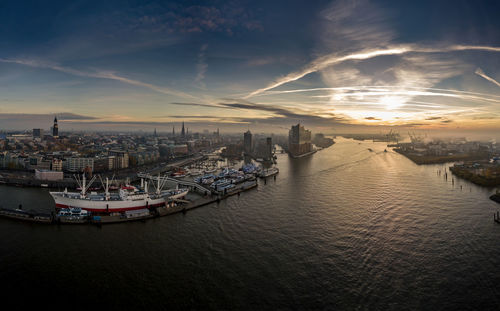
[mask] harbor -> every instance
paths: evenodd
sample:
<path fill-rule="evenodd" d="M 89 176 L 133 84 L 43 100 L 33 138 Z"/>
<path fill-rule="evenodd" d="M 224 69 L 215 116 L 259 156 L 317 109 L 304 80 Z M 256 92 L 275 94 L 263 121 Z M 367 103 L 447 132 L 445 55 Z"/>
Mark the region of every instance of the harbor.
<path fill-rule="evenodd" d="M 140 180 L 140 185 L 132 185 L 129 181 L 117 188 L 118 192 L 112 192 L 111 187 L 113 181 L 96 175 L 88 182 L 85 175 L 75 177 L 75 182 L 81 192 L 69 192 L 66 187 L 64 191 L 50 192 L 55 201 L 55 208 L 49 213 L 41 213 L 36 211 L 36 207 L 31 206 L 27 209 L 21 204 L 15 209 L 0 208 L 0 217 L 33 223 L 65 225 L 86 224 L 98 225 L 136 221 L 144 221 L 151 219 L 189 211 L 209 204 L 219 202 L 227 198 L 258 187 L 258 179 L 276 178 L 279 170 L 275 167 L 265 169 L 252 163 L 244 164 L 239 170 L 226 167 L 219 172 L 219 167 L 211 167 L 207 169 L 208 174 L 202 176 L 197 172 L 190 176 L 194 167 L 200 167 L 199 162 L 206 160 L 200 157 L 197 161 L 183 162 L 189 166 L 182 168 L 182 175 L 178 174 L 180 170 L 179 166 L 171 167 L 164 176 L 159 173 L 154 177 L 151 173 L 141 172 L 137 174 L 135 180 Z M 94 188 L 93 184 L 99 178 L 102 185 Z M 176 187 L 168 190 L 162 189 L 167 185 Z M 90 189 L 105 191 L 99 193 Z M 185 197 L 190 192 L 190 198 Z M 152 192 L 148 187 L 154 188 Z M 159 170 L 151 170 L 155 173 Z"/>
<path fill-rule="evenodd" d="M 286 154 L 277 154 L 277 177 L 257 178 L 258 187 L 221 199 L 217 204 L 217 196 L 204 196 L 194 190 L 185 198 L 198 203 L 182 203 L 169 210 L 157 209 L 169 215 L 118 223 L 71 225 L 43 224 L 0 218 L 0 230 L 4 238 L 1 250 L 3 255 L 2 275 L 7 275 L 17 290 L 24 291 L 41 279 L 48 280 L 42 296 L 55 292 L 75 292 L 65 286 L 71 282 L 93 303 L 105 292 L 123 308 L 130 306 L 152 308 L 165 301 L 191 301 L 195 294 L 201 298 L 194 304 L 201 309 L 213 302 L 214 297 L 221 297 L 221 288 L 230 287 L 223 297 L 235 297 L 232 289 L 242 285 L 235 276 L 240 276 L 271 290 L 261 290 L 260 294 L 269 302 L 283 303 L 278 294 L 286 286 L 312 309 L 327 308 L 325 301 L 332 289 L 323 285 L 332 282 L 331 274 L 338 275 L 339 280 L 331 283 L 338 295 L 346 293 L 337 287 L 340 281 L 350 286 L 354 298 L 363 299 L 363 293 L 357 292 L 358 285 L 351 282 L 354 276 L 378 295 L 401 290 L 398 284 L 387 282 L 387 278 L 405 274 L 402 291 L 410 309 L 415 309 L 429 292 L 411 294 L 423 279 L 437 296 L 430 296 L 432 306 L 439 306 L 448 292 L 443 284 L 458 291 L 453 298 L 460 303 L 473 296 L 495 293 L 495 278 L 489 273 L 498 265 L 500 226 L 491 218 L 499 209 L 499 205 L 487 197 L 496 192 L 456 178 L 453 186 L 448 165 L 419 166 L 391 150 L 385 154 L 386 144 L 355 141 L 339 137 L 335 145 L 306 158 L 295 159 Z M 3 208 L 16 209 L 21 202 L 23 211 L 34 208 L 40 213 L 50 214 L 53 204 L 49 189 L 30 187 L 25 188 L 0 186 Z M 476 275 L 469 274 L 462 262 L 473 262 Z M 240 287 L 239 295 L 250 297 L 254 292 L 247 287 Z M 133 291 L 144 298 L 144 302 L 125 294 Z M 180 180 L 191 181 L 200 176 L 183 176 Z M 245 303 L 233 302 L 232 306 L 244 309 Z M 19 280 L 19 271 L 26 272 L 27 277 Z M 312 300 L 309 295 L 312 289 L 318 296 Z M 131 286 L 123 286 L 123 274 Z M 226 301 L 213 304 L 221 309 Z M 255 276 L 254 270 L 263 271 L 262 276 Z M 289 271 L 305 271 L 298 276 Z M 234 169 L 239 170 L 243 164 L 236 163 Z M 380 305 L 371 303 L 370 307 L 377 309 Z M 349 304 L 339 305 L 349 310 Z M 293 303 L 284 306 L 293 309 Z"/>

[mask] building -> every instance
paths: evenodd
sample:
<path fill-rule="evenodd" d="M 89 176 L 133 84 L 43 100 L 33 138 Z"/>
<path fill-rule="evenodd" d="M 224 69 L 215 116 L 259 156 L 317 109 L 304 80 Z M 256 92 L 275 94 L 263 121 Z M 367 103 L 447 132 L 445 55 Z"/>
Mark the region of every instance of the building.
<path fill-rule="evenodd" d="M 57 117 L 55 117 L 54 120 L 54 124 L 52 128 L 52 135 L 54 138 L 58 138 L 59 134 L 58 136 L 58 124 Z"/>
<path fill-rule="evenodd" d="M 108 153 L 109 156 L 114 156 L 113 165 L 113 169 L 117 169 L 128 168 L 129 166 L 129 155 L 127 151 L 115 150 L 110 150 Z"/>
<path fill-rule="evenodd" d="M 63 161 L 60 159 L 55 158 L 53 159 L 52 160 L 52 171 L 62 171 L 63 169 Z"/>
<path fill-rule="evenodd" d="M 71 157 L 66 159 L 63 165 L 64 169 L 70 172 L 80 172 L 84 171 L 87 167 L 91 169 L 93 172 L 94 166 L 94 160 L 93 158 Z"/>
<path fill-rule="evenodd" d="M 311 141 L 311 131 L 307 130 L 299 124 L 292 126 L 289 132 L 289 152 L 293 157 L 305 155 L 313 151 Z"/>
<path fill-rule="evenodd" d="M 268 138 L 263 138 L 259 139 L 256 147 L 255 156 L 258 158 L 262 158 L 263 160 L 270 161 L 272 158 L 273 145 L 272 144 L 272 138 L 270 137 L 266 137 Z"/>
<path fill-rule="evenodd" d="M 183 139 L 186 135 L 184 124 L 184 122 L 182 122 L 181 136 Z"/>
<path fill-rule="evenodd" d="M 35 172 L 35 179 L 42 180 L 54 181 L 63 180 L 64 176 L 62 171 L 53 171 L 42 169 L 36 169 Z"/>
<path fill-rule="evenodd" d="M 42 140 L 43 138 L 43 129 L 42 129 L 36 128 L 38 129 L 33 129 L 33 134 L 32 132 L 33 139 L 37 139 Z"/>
<path fill-rule="evenodd" d="M 251 155 L 252 153 L 252 134 L 249 129 L 248 131 L 244 133 L 244 153 L 247 155 Z"/>

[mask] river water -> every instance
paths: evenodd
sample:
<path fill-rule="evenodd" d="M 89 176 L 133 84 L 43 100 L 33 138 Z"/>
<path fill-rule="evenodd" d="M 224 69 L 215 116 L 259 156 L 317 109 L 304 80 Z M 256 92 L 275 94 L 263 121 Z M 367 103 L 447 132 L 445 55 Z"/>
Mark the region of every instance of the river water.
<path fill-rule="evenodd" d="M 18 304 L 36 303 L 52 307 L 73 308 L 78 306 L 161 309 L 183 308 L 202 309 L 416 309 L 476 309 L 497 308 L 500 304 L 500 225 L 493 223 L 493 214 L 500 206 L 487 198 L 494 190 L 478 187 L 466 181 L 437 174 L 438 169 L 445 170 L 447 165 L 418 166 L 394 151 L 384 152 L 385 144 L 338 138 L 336 144 L 307 158 L 291 159 L 285 154 L 278 155 L 279 174 L 275 180 L 260 181 L 258 188 L 220 202 L 181 214 L 140 222 L 101 226 L 45 226 L 0 219 L 0 278 L 4 286 L 2 294 L 4 300 L 15 299 Z M 1 186 L 0 191 L 2 206 L 15 207 L 22 202 L 24 209 L 52 210 L 53 202 L 46 190 Z"/>

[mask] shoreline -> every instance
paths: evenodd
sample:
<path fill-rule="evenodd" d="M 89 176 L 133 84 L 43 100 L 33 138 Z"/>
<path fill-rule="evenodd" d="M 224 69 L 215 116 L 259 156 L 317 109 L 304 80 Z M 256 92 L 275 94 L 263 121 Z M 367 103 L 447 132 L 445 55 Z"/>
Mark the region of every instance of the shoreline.
<path fill-rule="evenodd" d="M 460 154 L 440 156 L 435 156 L 425 155 L 421 156 L 407 153 L 398 148 L 394 148 L 393 150 L 409 159 L 413 162 L 418 165 L 433 164 L 439 164 L 455 162 L 460 161 L 478 161 L 488 159 L 488 156 L 485 154 Z"/>

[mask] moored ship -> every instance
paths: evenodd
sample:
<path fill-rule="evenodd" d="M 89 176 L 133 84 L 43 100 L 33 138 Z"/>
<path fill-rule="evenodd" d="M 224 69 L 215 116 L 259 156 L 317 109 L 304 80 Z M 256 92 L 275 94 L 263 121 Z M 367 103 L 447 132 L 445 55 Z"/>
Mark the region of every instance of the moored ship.
<path fill-rule="evenodd" d="M 108 213 L 119 212 L 164 206 L 170 201 L 181 198 L 187 195 L 189 189 L 179 189 L 161 190 L 165 184 L 165 180 L 158 177 L 155 187 L 155 191 L 151 193 L 148 190 L 148 182 L 141 180 L 141 187 L 137 187 L 130 185 L 121 187 L 117 193 L 110 193 L 107 178 L 105 185 L 102 181 L 105 193 L 90 192 L 90 195 L 87 191 L 92 183 L 96 179 L 95 175 L 91 180 L 88 185 L 86 184 L 85 175 L 82 180 L 76 179 L 81 188 L 81 192 L 68 192 L 66 188 L 64 192 L 50 192 L 56 204 L 56 209 L 69 208 L 78 208 L 94 213 Z"/>

